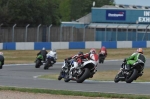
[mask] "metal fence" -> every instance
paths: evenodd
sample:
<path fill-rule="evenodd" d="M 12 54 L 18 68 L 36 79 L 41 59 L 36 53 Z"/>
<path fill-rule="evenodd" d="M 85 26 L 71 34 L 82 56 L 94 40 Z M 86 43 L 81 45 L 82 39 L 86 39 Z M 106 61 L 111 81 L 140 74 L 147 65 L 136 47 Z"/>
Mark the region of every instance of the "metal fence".
<path fill-rule="evenodd" d="M 29 24 L 25 27 L 17 27 L 15 23 L 15 25 L 11 27 L 0 27 L 0 42 L 57 42 L 62 41 L 60 42 L 79 41 L 94 41 L 94 29 L 87 28 L 85 29 L 81 28 L 69 27 L 56 27 L 51 25 L 49 26 L 45 26 L 39 25 L 36 27 L 30 27 Z"/>
<path fill-rule="evenodd" d="M 1 27 L 1 24 L 0 27 L 0 42 L 63 42 L 82 41 L 141 41 L 150 40 L 150 29 L 146 27 L 147 28 L 139 28 L 133 29 L 130 27 L 126 28 L 116 27 L 118 28 L 104 27 L 90 28 L 88 27 L 84 28 L 66 27 L 56 27 L 51 25 L 47 26 L 43 26 L 40 24 L 36 27 L 30 27 L 30 25 L 29 24 L 24 27 L 17 27 L 15 23 L 12 27 Z"/>

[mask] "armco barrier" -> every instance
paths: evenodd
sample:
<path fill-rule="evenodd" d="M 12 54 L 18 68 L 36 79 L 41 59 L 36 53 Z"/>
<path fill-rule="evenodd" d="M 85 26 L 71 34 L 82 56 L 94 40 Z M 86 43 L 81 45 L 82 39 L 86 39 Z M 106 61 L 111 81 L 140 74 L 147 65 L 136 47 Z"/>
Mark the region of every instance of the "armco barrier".
<path fill-rule="evenodd" d="M 0 49 L 3 50 L 41 50 L 44 46 L 47 50 L 54 49 L 81 49 L 96 48 L 100 48 L 101 46 L 105 46 L 107 48 L 113 48 L 111 49 L 120 48 L 139 48 L 137 47 L 145 48 L 150 47 L 150 41 L 108 41 L 104 42 L 98 41 L 91 41 L 86 42 L 14 42 L 0 43 Z"/>

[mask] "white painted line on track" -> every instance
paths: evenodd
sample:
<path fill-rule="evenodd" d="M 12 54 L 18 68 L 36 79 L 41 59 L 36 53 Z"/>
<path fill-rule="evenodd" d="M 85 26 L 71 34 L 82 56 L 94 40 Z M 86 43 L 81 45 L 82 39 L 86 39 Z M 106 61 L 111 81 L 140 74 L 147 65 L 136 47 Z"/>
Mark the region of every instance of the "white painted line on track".
<path fill-rule="evenodd" d="M 38 78 L 38 77 L 42 75 L 36 75 L 38 76 L 33 76 L 34 79 Z"/>

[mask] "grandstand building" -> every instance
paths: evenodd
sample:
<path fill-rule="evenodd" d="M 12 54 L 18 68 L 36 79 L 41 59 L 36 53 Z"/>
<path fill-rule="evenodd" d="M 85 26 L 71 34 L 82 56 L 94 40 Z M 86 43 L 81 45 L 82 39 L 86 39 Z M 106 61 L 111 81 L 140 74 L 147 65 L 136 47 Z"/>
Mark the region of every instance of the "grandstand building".
<path fill-rule="evenodd" d="M 68 26 L 79 28 L 91 28 L 95 29 L 95 41 L 149 41 L 150 39 L 150 7 L 144 6 L 140 6 L 122 5 L 116 5 L 114 6 L 106 5 L 102 7 L 92 7 L 91 9 L 91 13 L 90 13 L 75 21 L 71 22 L 62 22 L 61 27 Z"/>

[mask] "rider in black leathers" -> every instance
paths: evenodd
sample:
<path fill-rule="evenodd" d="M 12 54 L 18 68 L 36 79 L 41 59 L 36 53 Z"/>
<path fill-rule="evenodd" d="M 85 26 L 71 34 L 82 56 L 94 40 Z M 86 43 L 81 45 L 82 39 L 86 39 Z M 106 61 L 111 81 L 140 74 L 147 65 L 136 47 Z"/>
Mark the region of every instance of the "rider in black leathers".
<path fill-rule="evenodd" d="M 39 54 L 43 55 L 43 60 L 45 63 L 46 57 L 47 52 L 48 53 L 44 47 L 43 47 L 41 51 L 37 53 L 37 57 Z"/>

